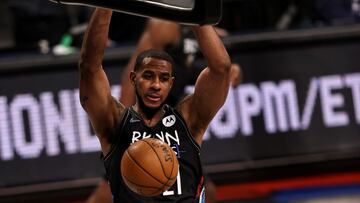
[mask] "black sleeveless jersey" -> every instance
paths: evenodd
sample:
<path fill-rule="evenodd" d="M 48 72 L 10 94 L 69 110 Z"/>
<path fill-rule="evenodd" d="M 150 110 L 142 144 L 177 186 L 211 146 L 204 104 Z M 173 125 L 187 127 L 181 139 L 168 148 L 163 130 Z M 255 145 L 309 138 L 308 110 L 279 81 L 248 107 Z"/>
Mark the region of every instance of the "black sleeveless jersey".
<path fill-rule="evenodd" d="M 112 148 L 108 154 L 104 157 L 104 163 L 108 180 L 110 184 L 114 203 L 128 203 L 149 202 L 153 203 L 162 202 L 172 203 L 177 202 L 185 203 L 204 202 L 204 196 L 203 177 L 200 159 L 200 148 L 191 135 L 183 118 L 175 109 L 167 105 L 164 105 L 165 112 L 162 118 L 155 126 L 151 127 L 146 126 L 138 113 L 132 107 L 128 108 L 124 111 L 122 120 L 120 124 L 116 140 L 113 144 Z M 149 137 L 159 139 L 170 145 L 177 155 L 179 163 L 179 172 L 175 184 L 161 195 L 154 197 L 145 197 L 138 195 L 130 190 L 125 184 L 121 176 L 120 165 L 121 159 L 124 152 L 131 144 L 139 140 Z"/>

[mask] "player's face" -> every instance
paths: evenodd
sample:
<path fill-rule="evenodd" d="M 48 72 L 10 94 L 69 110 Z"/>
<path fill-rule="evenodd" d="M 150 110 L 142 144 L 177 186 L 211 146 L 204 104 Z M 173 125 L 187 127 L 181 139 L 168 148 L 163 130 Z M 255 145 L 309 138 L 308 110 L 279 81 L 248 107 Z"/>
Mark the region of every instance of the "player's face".
<path fill-rule="evenodd" d="M 174 78 L 172 76 L 172 65 L 168 61 L 160 59 L 154 58 L 149 57 L 144 59 L 141 67 L 137 72 L 132 74 L 133 75 L 131 79 L 136 89 L 138 100 L 143 103 L 147 107 L 153 109 L 160 108 L 166 99 L 171 89 L 173 82 Z"/>

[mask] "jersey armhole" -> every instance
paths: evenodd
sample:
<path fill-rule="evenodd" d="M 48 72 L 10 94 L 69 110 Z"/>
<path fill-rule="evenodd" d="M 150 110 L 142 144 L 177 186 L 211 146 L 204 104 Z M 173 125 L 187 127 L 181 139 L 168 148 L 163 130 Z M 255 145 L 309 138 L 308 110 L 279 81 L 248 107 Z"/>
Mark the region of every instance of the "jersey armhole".
<path fill-rule="evenodd" d="M 198 152 L 199 154 L 201 150 L 201 149 L 200 145 L 197 143 L 189 130 L 189 129 L 186 122 L 185 121 L 181 114 L 175 109 L 173 109 L 174 114 L 179 118 L 182 124 L 185 128 L 187 133 L 186 134 L 189 139 L 193 145 L 194 145 Z"/>
<path fill-rule="evenodd" d="M 112 153 L 115 149 L 119 143 L 119 140 L 121 136 L 123 129 L 127 120 L 128 120 L 129 114 L 129 107 L 127 107 L 123 113 L 121 117 L 121 121 L 116 131 L 118 133 L 114 133 L 119 136 L 116 136 L 111 142 L 111 147 L 109 151 L 106 155 L 102 155 L 101 157 L 103 161 L 106 161 L 108 158 Z"/>

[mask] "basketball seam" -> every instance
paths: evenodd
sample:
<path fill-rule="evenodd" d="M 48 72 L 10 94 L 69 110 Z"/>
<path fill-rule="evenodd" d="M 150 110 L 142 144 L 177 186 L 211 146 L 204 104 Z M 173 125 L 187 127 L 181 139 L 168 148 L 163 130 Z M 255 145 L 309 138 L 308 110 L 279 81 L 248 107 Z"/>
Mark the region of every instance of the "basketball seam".
<path fill-rule="evenodd" d="M 166 184 L 169 182 L 169 178 L 167 182 L 167 183 L 162 186 L 161 191 L 166 191 L 164 190 L 167 186 L 167 188 L 172 187 Z"/>
<path fill-rule="evenodd" d="M 136 163 L 137 166 L 139 166 L 139 168 L 151 177 L 158 182 L 162 184 L 164 184 L 163 182 L 159 180 L 151 174 L 146 170 L 134 159 L 133 158 L 129 152 L 127 150 L 126 153 L 133 162 Z"/>
<path fill-rule="evenodd" d="M 174 170 L 175 166 L 174 162 L 172 165 L 172 169 L 170 174 L 170 178 L 168 178 L 172 180 L 173 178 L 171 176 Z M 175 162 L 175 159 L 177 159 L 177 156 L 176 158 L 175 153 L 172 153 L 172 156 Z M 172 150 L 172 149 L 171 148 L 171 150 Z M 174 156 L 175 156 L 175 157 L 174 158 Z"/>
<path fill-rule="evenodd" d="M 160 195 L 162 193 L 164 186 L 163 184 L 163 186 L 159 188 L 160 187 L 154 187 L 145 185 L 141 185 L 133 182 L 134 181 L 130 181 L 126 176 L 123 176 L 124 179 L 137 187 L 145 188 L 150 189 L 158 189 L 153 193 L 145 194 L 151 196 L 157 196 L 153 194 L 157 194 L 160 190 L 161 191 Z M 144 194 L 143 192 L 142 194 Z"/>
<path fill-rule="evenodd" d="M 164 167 L 162 164 L 162 162 L 156 151 L 151 145 L 150 143 L 149 143 L 145 140 L 140 140 L 143 141 L 149 145 L 150 147 L 155 153 L 160 163 L 164 176 L 168 179 L 170 178 L 168 177 L 167 177 Z"/>
<path fill-rule="evenodd" d="M 172 181 L 178 177 L 175 176 L 174 178 L 170 177 L 169 179 L 167 176 L 168 179 L 166 183 L 166 184 L 163 186 L 162 191 L 166 185 L 166 187 L 170 187 L 173 185 L 168 185 L 169 182 Z M 174 165 L 176 164 L 172 164 L 172 169 L 170 175 L 171 176 L 174 170 L 175 166 Z M 174 153 L 172 153 L 173 158 L 174 160 Z M 176 156 L 175 157 L 176 159 Z"/>
<path fill-rule="evenodd" d="M 136 186 L 147 188 L 151 188 L 158 189 L 160 188 L 156 187 L 145 185 L 138 184 L 130 180 L 125 176 L 123 176 L 126 180 L 127 181 Z"/>

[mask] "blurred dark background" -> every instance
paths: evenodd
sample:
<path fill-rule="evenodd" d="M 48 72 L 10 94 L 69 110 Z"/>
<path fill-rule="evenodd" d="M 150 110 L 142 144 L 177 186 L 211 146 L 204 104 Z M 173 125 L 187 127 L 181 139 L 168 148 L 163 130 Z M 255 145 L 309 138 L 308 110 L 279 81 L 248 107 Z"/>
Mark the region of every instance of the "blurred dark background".
<path fill-rule="evenodd" d="M 217 198 L 219 202 L 262 203 L 349 203 L 360 202 L 360 65 L 358 58 L 360 51 L 360 0 L 223 0 L 223 15 L 218 27 L 225 29 L 229 34 L 223 40 L 233 61 L 241 65 L 244 75 L 244 83 L 229 93 L 229 101 L 209 129 L 209 138 L 204 143 L 204 169 L 217 186 Z M 0 7 L 0 202 L 18 203 L 26 202 L 83 203 L 93 190 L 103 174 L 97 143 L 83 115 L 78 112 L 77 91 L 77 65 L 82 37 L 93 8 L 82 6 L 69 6 L 52 3 L 46 0 L 1 0 Z M 121 72 L 132 53 L 146 23 L 146 18 L 116 12 L 113 16 L 110 29 L 109 44 L 104 60 L 104 66 L 109 74 L 109 79 L 114 88 L 114 94 L 118 96 L 118 88 Z M 276 119 L 280 111 L 274 111 L 274 126 L 266 126 L 267 110 L 278 104 L 267 105 L 265 100 L 267 88 L 274 98 L 283 98 L 269 90 L 293 87 L 296 97 L 295 106 L 299 107 L 300 126 L 289 124 L 284 127 Z M 45 141 L 37 157 L 30 157 L 34 152 L 27 149 L 36 147 L 32 141 L 34 121 L 41 120 L 37 131 Z M 58 155 L 48 156 L 47 140 L 52 134 L 60 144 Z M 22 115 L 24 126 L 24 142 L 19 141 L 19 120 L 14 119 L 18 115 Z M 78 147 L 69 152 L 67 148 L 70 134 L 75 137 Z M 56 124 L 50 130 L 45 127 L 45 115 L 50 116 Z M 294 115 L 298 112 L 288 110 L 290 102 L 279 106 Z M 45 103 L 51 97 L 54 101 L 53 107 L 45 108 Z M 36 112 L 40 119 L 32 119 L 28 114 Z M 62 102 L 70 102 L 72 108 L 66 109 Z M 88 145 L 81 146 L 82 139 L 88 139 Z M 289 123 L 292 118 L 286 117 L 285 121 Z M 253 108 L 241 108 L 246 104 Z M 62 126 L 62 120 L 70 122 Z M 74 129 L 73 134 L 65 129 Z M 55 134 L 48 133 L 55 130 Z"/>
<path fill-rule="evenodd" d="M 223 0 L 223 16 L 221 21 L 218 26 L 227 30 L 232 34 L 264 32 L 280 30 L 301 29 L 329 26 L 356 24 L 359 20 L 359 2 L 356 0 L 274 0 L 270 1 L 264 0 Z M 47 44 L 52 47 L 62 42 L 64 35 L 71 33 L 74 40 L 71 44 L 75 46 L 79 46 L 84 28 L 83 26 L 86 22 L 91 11 L 91 8 L 83 6 L 66 6 L 54 4 L 49 1 L 39 0 L 26 1 L 20 0 L 2 0 L 0 6 L 1 24 L 0 41 L 1 49 L 35 49 L 41 44 Z M 116 43 L 127 43 L 136 41 L 143 28 L 145 20 L 144 18 L 120 13 L 116 13 L 112 22 L 115 25 L 111 27 L 110 38 Z"/>

